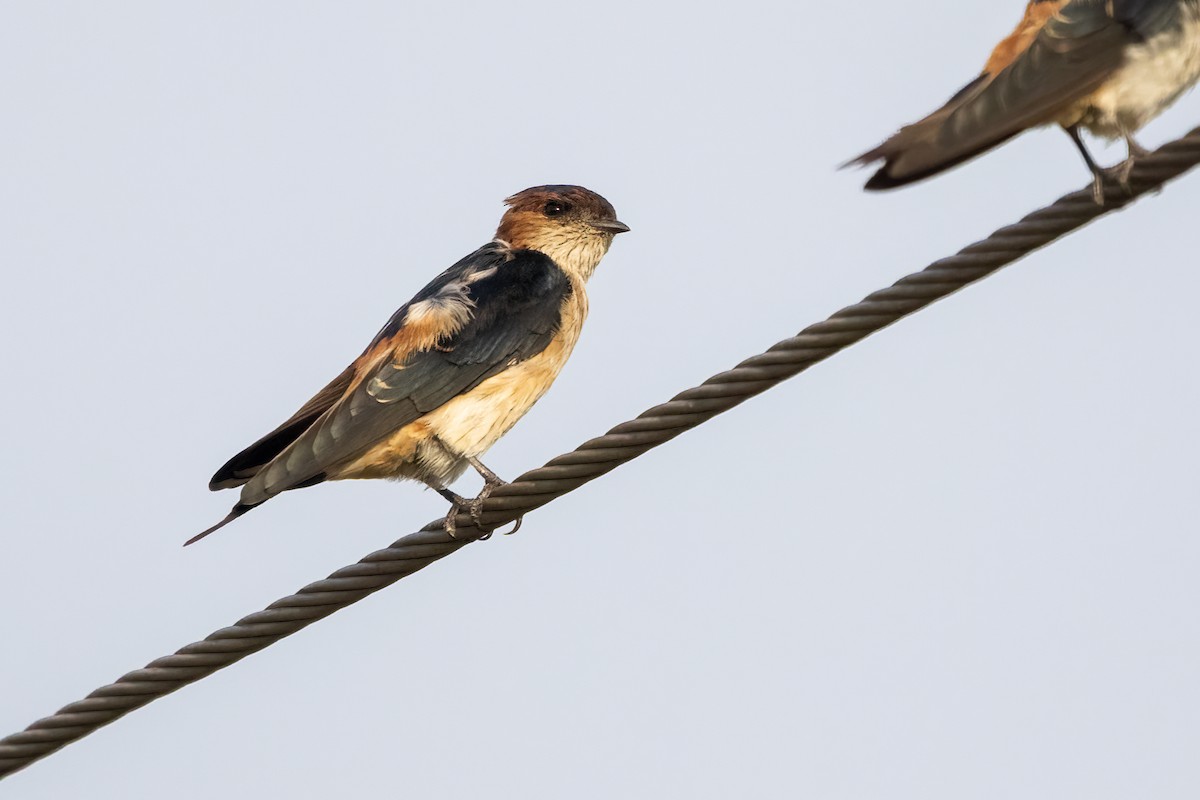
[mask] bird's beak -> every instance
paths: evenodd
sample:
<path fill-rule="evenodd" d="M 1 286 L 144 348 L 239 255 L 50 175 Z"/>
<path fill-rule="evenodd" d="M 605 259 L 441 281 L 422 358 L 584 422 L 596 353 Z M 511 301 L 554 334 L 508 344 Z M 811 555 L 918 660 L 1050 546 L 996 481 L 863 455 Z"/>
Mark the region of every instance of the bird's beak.
<path fill-rule="evenodd" d="M 629 232 L 630 230 L 629 226 L 617 220 L 594 220 L 589 223 L 592 227 L 601 231 L 615 235 L 620 233 Z"/>

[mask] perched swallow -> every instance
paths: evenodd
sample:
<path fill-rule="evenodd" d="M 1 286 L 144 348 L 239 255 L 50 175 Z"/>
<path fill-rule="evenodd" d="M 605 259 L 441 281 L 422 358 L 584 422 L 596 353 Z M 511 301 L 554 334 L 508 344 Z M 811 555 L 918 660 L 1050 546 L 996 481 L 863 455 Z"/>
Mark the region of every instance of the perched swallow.
<path fill-rule="evenodd" d="M 228 461 L 212 476 L 210 490 L 242 486 L 240 500 L 223 520 L 187 541 L 190 545 L 282 492 L 333 480 L 368 478 L 412 479 L 426 483 L 453 503 L 445 527 L 453 535 L 455 516 L 463 509 L 478 517 L 480 504 L 502 481 L 478 459 L 516 423 L 550 387 L 576 343 L 589 307 L 585 285 L 617 234 L 628 231 L 606 199 L 582 187 L 559 185 L 532 187 L 510 197 L 495 239 L 444 271 L 392 316 L 361 355 L 344 371 L 286 421 Z M 446 488 L 469 467 L 474 467 L 486 482 L 479 496 L 470 501 Z"/>
<path fill-rule="evenodd" d="M 994 49 L 980 76 L 960 90 L 945 105 L 846 165 L 865 165 L 883 159 L 884 164 L 865 185 L 870 190 L 889 189 L 924 179 L 979 155 L 1030 128 L 1057 123 L 1069 134 L 1094 176 L 1094 197 L 1103 203 L 1103 181 L 1107 173 L 1126 183 L 1134 158 L 1147 153 L 1132 137 L 1200 79 L 1200 0 L 1031 0 L 1018 27 Z M 1121 137 L 1127 143 L 1129 159 L 1106 171 L 1098 167 L 1080 137 L 1081 128 L 1110 141 Z"/>

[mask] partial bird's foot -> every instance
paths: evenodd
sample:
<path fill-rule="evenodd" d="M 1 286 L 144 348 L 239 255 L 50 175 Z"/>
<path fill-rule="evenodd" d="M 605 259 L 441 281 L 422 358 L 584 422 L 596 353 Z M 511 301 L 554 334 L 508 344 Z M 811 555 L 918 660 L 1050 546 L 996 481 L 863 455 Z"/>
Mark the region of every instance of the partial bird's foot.
<path fill-rule="evenodd" d="M 1113 166 L 1103 170 L 1104 175 L 1117 183 L 1127 196 L 1133 196 L 1133 190 L 1130 182 L 1130 178 L 1138 156 L 1131 155 L 1129 158 Z"/>
<path fill-rule="evenodd" d="M 484 488 L 479 497 L 479 502 L 486 498 L 497 488 L 506 485 L 510 482 L 504 480 L 484 465 L 476 457 L 468 457 L 466 461 L 481 475 L 485 483 Z M 523 517 L 518 517 L 512 530 L 506 532 L 505 535 L 512 535 L 519 530 L 523 521 Z"/>
<path fill-rule="evenodd" d="M 1105 206 L 1105 184 L 1109 181 L 1115 182 L 1127 196 L 1133 196 L 1133 191 L 1130 178 L 1137 157 L 1131 157 L 1111 167 L 1103 168 L 1096 167 L 1093 171 L 1093 183 L 1092 190 L 1093 198 L 1097 205 Z"/>
<path fill-rule="evenodd" d="M 439 494 L 451 502 L 451 506 L 444 520 L 443 527 L 447 533 L 452 539 L 456 539 L 457 516 L 464 511 L 470 515 L 475 524 L 479 528 L 483 501 L 490 495 L 492 488 L 485 484 L 483 491 L 475 499 L 468 499 L 448 489 L 438 489 Z M 479 539 L 483 540 L 491 537 L 490 531 Z"/>
<path fill-rule="evenodd" d="M 434 487 L 436 491 L 452 504 L 444 520 L 443 525 L 444 529 L 452 539 L 457 538 L 455 534 L 456 528 L 456 516 L 471 505 L 469 500 L 447 488 L 441 487 Z"/>

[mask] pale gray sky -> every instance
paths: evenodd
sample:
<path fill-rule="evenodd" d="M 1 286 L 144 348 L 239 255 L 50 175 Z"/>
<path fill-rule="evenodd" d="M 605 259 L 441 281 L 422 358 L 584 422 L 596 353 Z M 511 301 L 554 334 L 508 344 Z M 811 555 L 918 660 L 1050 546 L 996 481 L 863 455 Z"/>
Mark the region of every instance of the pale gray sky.
<path fill-rule="evenodd" d="M 592 314 L 572 361 L 549 396 L 486 459 L 502 476 L 520 473 L 1087 181 L 1087 173 L 1064 135 L 1039 131 L 936 181 L 883 197 L 859 191 L 865 175 L 833 167 L 939 103 L 974 74 L 1023 3 L 854 4 L 210 3 L 9 3 L 0 8 L 0 264 L 0 353 L 7 376 L 0 588 L 5 654 L 0 661 L 0 736 L 407 533 L 446 510 L 442 499 L 411 484 L 334 484 L 285 496 L 187 551 L 180 542 L 224 514 L 232 498 L 205 490 L 215 467 L 288 414 L 352 359 L 383 321 L 433 275 L 492 236 L 504 196 L 534 183 L 577 182 L 605 194 L 634 231 L 618 240 L 591 284 Z M 998 275 L 529 517 L 520 535 L 479 544 L 217 675 L 140 711 L 0 784 L 0 795 L 26 798 L 439 797 L 1193 798 L 1200 787 L 1200 595 L 1196 505 L 1200 338 L 1195 327 L 1197 175 Z M 1142 136 L 1154 146 L 1200 122 L 1200 98 L 1190 95 Z"/>

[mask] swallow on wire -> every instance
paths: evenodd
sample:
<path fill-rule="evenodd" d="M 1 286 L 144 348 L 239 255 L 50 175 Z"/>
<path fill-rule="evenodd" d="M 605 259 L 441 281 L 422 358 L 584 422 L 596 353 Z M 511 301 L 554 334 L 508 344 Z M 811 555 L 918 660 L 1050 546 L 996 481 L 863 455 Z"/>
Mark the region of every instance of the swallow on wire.
<path fill-rule="evenodd" d="M 903 128 L 884 143 L 852 160 L 846 166 L 885 162 L 865 185 L 870 190 L 890 189 L 930 177 L 987 151 L 1032 127 L 1059 124 L 1078 148 L 1094 178 L 1093 193 L 1097 203 L 1103 204 L 1105 178 L 1111 176 L 1128 189 L 1128 178 L 1135 159 L 1147 153 L 1132 136 L 1174 102 L 1200 79 L 1200 0 L 1030 0 L 1018 28 L 994 48 L 981 74 L 932 114 Z M 1098 166 L 1081 138 L 1082 129 L 1107 140 L 1124 139 L 1129 158 L 1108 170 Z"/>
<path fill-rule="evenodd" d="M 503 481 L 478 459 L 525 414 L 553 383 L 577 342 L 589 306 L 584 286 L 618 234 L 629 231 L 605 198 L 579 186 L 553 185 L 530 188 L 511 196 L 494 239 L 441 273 L 393 316 L 352 364 L 278 427 L 233 457 L 212 476 L 210 490 L 241 487 L 240 499 L 224 519 L 186 542 L 190 545 L 283 492 L 333 480 L 372 478 L 409 479 L 424 482 L 452 503 L 444 527 L 453 536 L 455 516 L 466 510 L 478 522 L 481 504 Z M 470 501 L 447 487 L 470 466 L 485 480 L 481 493 Z"/>

